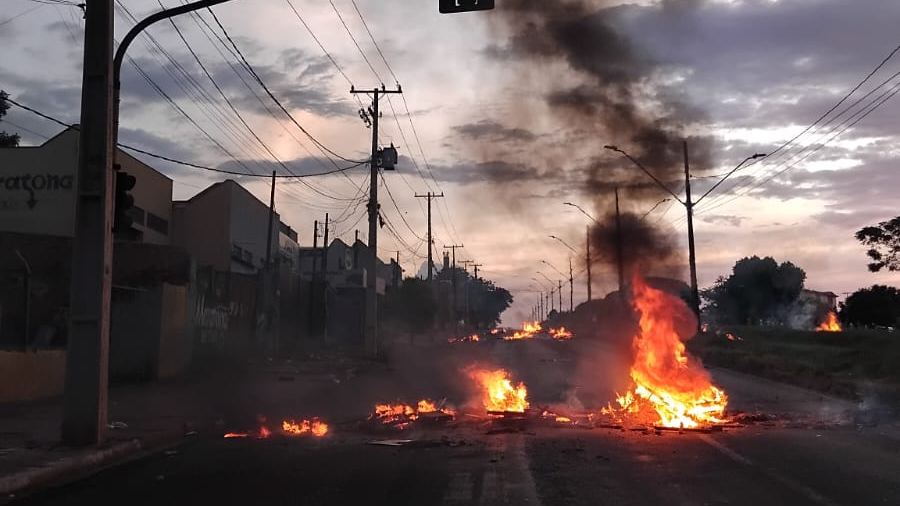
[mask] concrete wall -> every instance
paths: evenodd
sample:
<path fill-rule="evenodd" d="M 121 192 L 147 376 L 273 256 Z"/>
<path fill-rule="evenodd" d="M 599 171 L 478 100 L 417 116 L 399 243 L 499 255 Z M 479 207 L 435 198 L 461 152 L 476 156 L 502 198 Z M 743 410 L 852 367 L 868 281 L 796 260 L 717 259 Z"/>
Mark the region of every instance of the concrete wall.
<path fill-rule="evenodd" d="M 146 290 L 113 288 L 109 344 L 109 375 L 111 380 L 145 381 L 155 379 L 158 370 L 161 327 L 160 317 L 162 309 L 160 291 L 156 289 Z"/>
<path fill-rule="evenodd" d="M 20 402 L 61 395 L 64 390 L 65 367 L 66 355 L 64 350 L 41 350 L 36 352 L 28 351 L 0 351 L 0 403 L 11 402 Z"/>
<path fill-rule="evenodd" d="M 78 132 L 69 130 L 36 147 L 0 148 L 0 231 L 72 237 L 74 228 L 75 191 L 77 184 L 75 177 L 78 154 Z"/>
<path fill-rule="evenodd" d="M 188 289 L 184 286 L 162 285 L 161 290 L 161 309 L 158 363 L 157 378 L 166 378 L 176 376 L 186 370 L 192 357 L 193 343 L 188 311 Z"/>
<path fill-rule="evenodd" d="M 143 220 L 135 220 L 134 227 L 143 233 L 143 242 L 166 245 L 171 243 L 170 237 L 172 230 L 172 180 L 166 176 L 154 170 L 130 155 L 120 150 L 117 157 L 117 161 L 124 171 L 136 177 L 136 186 L 131 192 L 134 197 L 136 206 L 143 210 Z M 163 220 L 164 224 L 165 232 L 159 231 L 149 227 L 151 214 L 158 219 L 154 221 Z"/>

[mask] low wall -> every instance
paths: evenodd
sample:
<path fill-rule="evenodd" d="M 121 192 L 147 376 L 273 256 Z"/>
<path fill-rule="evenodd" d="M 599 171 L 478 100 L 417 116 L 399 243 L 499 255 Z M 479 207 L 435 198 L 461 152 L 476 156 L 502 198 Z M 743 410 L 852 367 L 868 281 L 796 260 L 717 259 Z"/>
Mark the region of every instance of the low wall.
<path fill-rule="evenodd" d="M 38 351 L 0 351 L 0 403 L 28 401 L 53 396 L 62 395 L 64 388 L 66 350 L 40 350 Z"/>

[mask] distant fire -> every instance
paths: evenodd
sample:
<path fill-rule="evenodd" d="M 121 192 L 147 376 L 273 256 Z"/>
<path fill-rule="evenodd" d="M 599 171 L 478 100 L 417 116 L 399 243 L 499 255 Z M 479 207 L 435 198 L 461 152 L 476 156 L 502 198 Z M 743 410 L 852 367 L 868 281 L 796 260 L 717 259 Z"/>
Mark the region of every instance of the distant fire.
<path fill-rule="evenodd" d="M 636 277 L 633 284 L 634 294 L 634 306 L 640 314 L 640 332 L 634 339 L 635 358 L 630 374 L 634 384 L 633 388 L 624 395 L 618 396 L 619 412 L 640 413 L 646 405 L 657 413 L 660 426 L 692 428 L 704 424 L 721 423 L 727 400 L 725 392 L 711 384 L 710 376 L 694 358 L 687 355 L 684 344 L 676 331 L 676 321 L 689 311 L 683 301 L 676 297 L 650 287 L 640 277 Z"/>
<path fill-rule="evenodd" d="M 523 412 L 530 406 L 527 397 L 527 390 L 524 383 L 513 384 L 507 371 L 503 369 L 490 370 L 472 366 L 466 370 L 467 375 L 476 382 L 480 389 L 481 395 L 481 401 L 485 409 L 490 412 Z"/>
<path fill-rule="evenodd" d="M 523 325 L 523 329 L 509 336 L 505 336 L 503 340 L 510 340 L 529 339 L 535 337 L 535 335 L 542 330 L 541 322 L 525 322 Z"/>
<path fill-rule="evenodd" d="M 816 331 L 823 332 L 841 332 L 842 328 L 840 324 L 834 311 L 829 311 L 827 315 L 825 320 L 816 328 Z"/>
<path fill-rule="evenodd" d="M 295 435 L 311 435 L 317 437 L 325 436 L 329 430 L 328 425 L 317 418 L 313 418 L 311 421 L 305 419 L 300 421 L 288 420 L 282 421 L 282 429 L 286 434 Z"/>
<path fill-rule="evenodd" d="M 560 327 L 559 329 L 555 329 L 551 328 L 549 331 L 550 335 L 556 340 L 568 340 L 573 338 L 573 334 L 564 327 Z"/>
<path fill-rule="evenodd" d="M 247 438 L 249 437 L 249 433 L 239 433 L 232 432 L 224 434 L 224 438 Z"/>

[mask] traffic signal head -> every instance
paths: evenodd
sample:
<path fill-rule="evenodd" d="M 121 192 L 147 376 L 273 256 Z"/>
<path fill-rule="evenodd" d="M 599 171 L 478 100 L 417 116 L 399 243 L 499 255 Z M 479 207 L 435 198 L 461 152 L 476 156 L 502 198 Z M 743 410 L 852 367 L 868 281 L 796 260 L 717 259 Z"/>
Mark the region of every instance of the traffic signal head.
<path fill-rule="evenodd" d="M 134 197 L 129 193 L 135 186 L 136 182 L 136 178 L 132 175 L 122 171 L 116 165 L 114 217 L 113 233 L 124 233 L 131 229 L 133 222 L 130 211 L 134 204 Z"/>
<path fill-rule="evenodd" d="M 490 10 L 494 8 L 494 0 L 439 0 L 439 11 L 442 13 L 455 13 L 484 10 Z"/>

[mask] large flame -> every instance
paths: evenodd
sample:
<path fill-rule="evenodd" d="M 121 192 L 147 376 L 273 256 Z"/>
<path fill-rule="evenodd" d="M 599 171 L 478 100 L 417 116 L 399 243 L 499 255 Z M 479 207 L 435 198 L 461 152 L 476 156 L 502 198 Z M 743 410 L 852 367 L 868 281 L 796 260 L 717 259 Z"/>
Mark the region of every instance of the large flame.
<path fill-rule="evenodd" d="M 829 311 L 826 318 L 816 329 L 816 331 L 823 332 L 841 332 L 842 328 L 840 324 L 834 311 Z"/>
<path fill-rule="evenodd" d="M 525 322 L 523 325 L 523 329 L 509 336 L 505 336 L 503 340 L 509 340 L 528 339 L 533 338 L 536 334 L 542 330 L 541 323 L 536 321 L 534 322 Z"/>
<path fill-rule="evenodd" d="M 478 385 L 481 392 L 481 400 L 485 409 L 490 412 L 524 412 L 529 406 L 527 398 L 527 390 L 524 383 L 513 384 L 507 371 L 503 369 L 490 370 L 473 367 L 467 368 L 466 372 Z"/>
<path fill-rule="evenodd" d="M 617 399 L 621 407 L 627 412 L 638 412 L 647 402 L 659 416 L 659 426 L 695 428 L 702 424 L 721 423 L 727 400 L 725 392 L 711 384 L 710 376 L 694 358 L 687 355 L 684 344 L 676 331 L 676 323 L 684 314 L 689 314 L 689 310 L 681 299 L 650 287 L 641 278 L 636 277 L 633 284 L 635 309 L 640 313 L 640 332 L 634 339 L 635 359 L 630 372 L 634 385 L 633 389 Z"/>
<path fill-rule="evenodd" d="M 394 424 L 400 428 L 404 428 L 408 423 L 417 420 L 422 413 L 442 413 L 446 415 L 455 416 L 455 411 L 443 406 L 438 406 L 438 403 L 428 399 L 422 399 L 414 407 L 398 401 L 392 404 L 380 404 L 376 405 L 370 419 L 374 420 L 378 420 L 385 424 Z"/>

